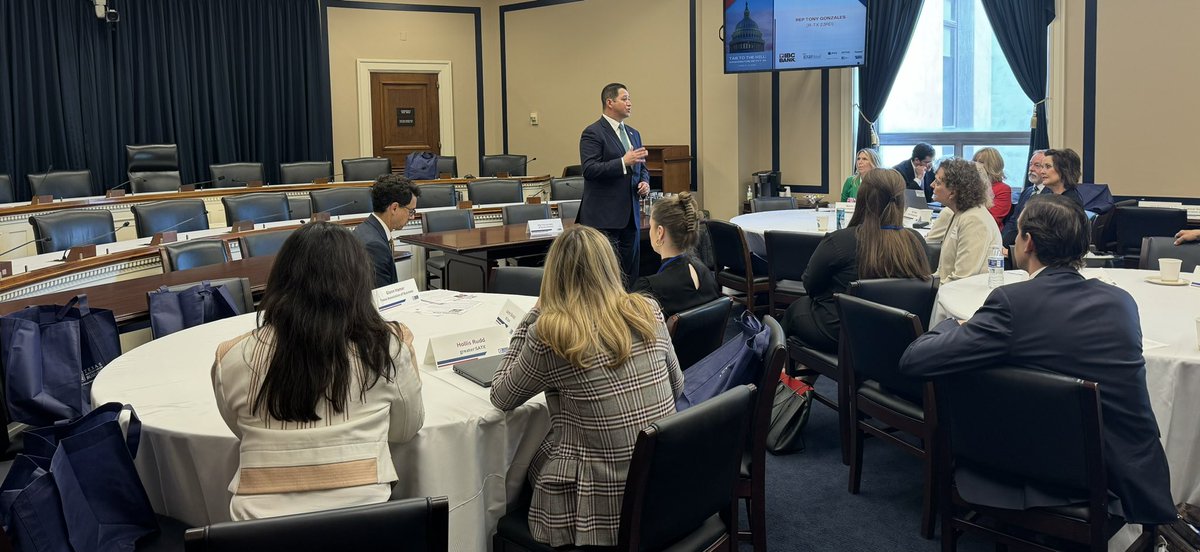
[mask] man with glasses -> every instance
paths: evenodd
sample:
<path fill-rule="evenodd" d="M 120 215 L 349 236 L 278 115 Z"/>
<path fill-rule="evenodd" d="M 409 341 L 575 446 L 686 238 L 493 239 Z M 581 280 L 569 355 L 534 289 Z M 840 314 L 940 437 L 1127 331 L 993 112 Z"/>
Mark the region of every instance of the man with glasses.
<path fill-rule="evenodd" d="M 1028 184 L 1022 191 L 1016 204 L 1010 212 L 1001 231 L 1003 247 L 1008 248 L 1014 244 L 1017 236 L 1017 222 L 1024 207 L 1030 198 L 1040 193 L 1052 193 L 1042 185 L 1040 169 L 1046 150 L 1035 150 L 1029 161 L 1027 177 Z"/>
<path fill-rule="evenodd" d="M 410 180 L 400 175 L 388 174 L 378 178 L 371 190 L 373 213 L 355 228 L 354 235 L 365 245 L 368 256 L 372 263 L 374 271 L 376 288 L 396 283 L 398 278 L 393 252 L 393 242 L 390 236 L 390 232 L 402 229 L 414 216 L 420 189 Z"/>
<path fill-rule="evenodd" d="M 933 201 L 932 196 L 932 182 L 935 174 L 932 168 L 935 151 L 930 144 L 921 142 L 917 144 L 913 149 L 910 160 L 904 161 L 892 168 L 897 171 L 904 177 L 908 189 L 922 190 L 927 202 Z"/>

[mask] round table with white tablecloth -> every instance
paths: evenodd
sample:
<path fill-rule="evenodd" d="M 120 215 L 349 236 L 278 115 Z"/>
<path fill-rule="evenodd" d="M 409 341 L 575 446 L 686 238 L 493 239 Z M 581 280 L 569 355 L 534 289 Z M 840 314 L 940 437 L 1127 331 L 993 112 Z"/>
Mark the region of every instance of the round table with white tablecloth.
<path fill-rule="evenodd" d="M 787 209 L 745 214 L 734 217 L 729 222 L 742 228 L 745 233 L 747 244 L 752 252 L 766 259 L 765 232 L 769 230 L 788 231 L 822 235 L 836 230 L 835 212 L 830 209 Z M 818 231 L 818 219 L 825 219 L 827 231 Z M 853 212 L 846 212 L 843 224 L 848 224 Z M 917 229 L 924 236 L 928 229 Z M 905 225 L 911 227 L 912 221 L 906 219 Z"/>
<path fill-rule="evenodd" d="M 1200 315 L 1200 287 L 1155 285 L 1146 281 L 1146 277 L 1157 276 L 1158 271 L 1111 269 L 1083 269 L 1083 275 L 1112 283 L 1128 292 L 1137 302 L 1143 336 L 1143 352 L 1146 362 L 1146 381 L 1152 405 L 1158 422 L 1171 473 L 1172 494 L 1176 502 L 1200 503 L 1200 401 L 1200 354 L 1197 320 Z M 945 318 L 968 319 L 984 303 L 990 291 L 985 274 L 944 284 L 939 289 L 931 326 Z M 1007 271 L 1005 275 L 1005 284 L 1024 281 L 1029 277 L 1024 271 Z M 1103 324 L 1104 320 L 1078 321 L 1082 324 Z"/>
<path fill-rule="evenodd" d="M 437 316 L 414 313 L 412 303 L 384 311 L 385 318 L 405 323 L 413 332 L 415 353 L 421 363 L 425 422 L 417 436 L 405 444 L 392 444 L 391 451 L 399 478 L 392 497 L 448 496 L 450 505 L 450 550 L 485 551 L 497 522 L 519 495 L 530 460 L 548 430 L 549 415 L 541 396 L 506 414 L 490 405 L 489 391 L 447 369 L 437 370 L 424 361 L 429 337 L 469 330 L 472 326 L 493 324 L 504 302 L 510 299 L 523 309 L 532 308 L 536 298 L 478 293 L 480 304 L 458 316 Z M 256 314 L 248 314 L 181 331 L 140 346 L 110 363 L 96 378 L 92 390 L 95 403 L 116 402 L 132 404 L 144 425 L 136 465 L 155 510 L 195 526 L 228 520 L 231 494 L 226 490 L 238 466 L 238 441 L 217 412 L 211 381 L 211 369 L 217 344 L 254 328 Z"/>

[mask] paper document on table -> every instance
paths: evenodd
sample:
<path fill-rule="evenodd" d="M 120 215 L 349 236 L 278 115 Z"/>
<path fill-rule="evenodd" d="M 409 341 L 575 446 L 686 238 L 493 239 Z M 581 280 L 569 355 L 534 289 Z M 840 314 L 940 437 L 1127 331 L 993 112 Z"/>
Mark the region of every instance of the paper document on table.
<path fill-rule="evenodd" d="M 420 297 L 421 301 L 436 304 L 444 304 L 462 300 L 475 300 L 476 296 L 474 294 L 442 289 L 435 289 L 421 293 Z"/>
<path fill-rule="evenodd" d="M 434 316 L 461 315 L 480 305 L 481 301 L 474 294 L 458 292 L 450 290 L 431 290 L 420 294 L 419 300 L 413 303 L 412 311 L 416 313 Z"/>
<path fill-rule="evenodd" d="M 1160 342 L 1144 337 L 1143 338 L 1142 343 L 1143 347 L 1143 351 L 1160 348 L 1169 346 L 1167 345 L 1169 344 Z"/>

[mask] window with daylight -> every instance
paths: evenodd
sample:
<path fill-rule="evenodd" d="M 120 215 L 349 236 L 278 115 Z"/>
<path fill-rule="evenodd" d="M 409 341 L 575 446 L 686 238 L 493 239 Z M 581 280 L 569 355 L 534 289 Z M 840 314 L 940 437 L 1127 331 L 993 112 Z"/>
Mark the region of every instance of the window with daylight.
<path fill-rule="evenodd" d="M 908 159 L 915 144 L 923 141 L 933 145 L 939 157 L 953 155 L 970 159 L 978 149 L 989 146 L 996 147 L 1004 158 L 1008 184 L 1020 191 L 1026 171 L 1030 121 L 1034 106 L 1021 90 L 997 41 L 980 0 L 925 1 L 914 35 L 886 104 L 877 122 L 881 157 L 887 167 Z"/>

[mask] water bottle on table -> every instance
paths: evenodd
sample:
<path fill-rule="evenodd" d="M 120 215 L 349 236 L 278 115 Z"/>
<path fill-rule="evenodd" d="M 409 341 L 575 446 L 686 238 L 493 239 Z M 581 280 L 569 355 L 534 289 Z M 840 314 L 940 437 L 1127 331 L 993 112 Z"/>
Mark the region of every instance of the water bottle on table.
<path fill-rule="evenodd" d="M 1003 257 L 1001 246 L 997 245 L 992 245 L 988 260 L 988 284 L 989 288 L 995 288 L 1004 284 L 1004 255 Z"/>
<path fill-rule="evenodd" d="M 837 206 L 835 210 L 836 229 L 840 230 L 840 229 L 844 228 L 846 210 L 844 206 Z"/>

